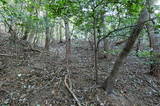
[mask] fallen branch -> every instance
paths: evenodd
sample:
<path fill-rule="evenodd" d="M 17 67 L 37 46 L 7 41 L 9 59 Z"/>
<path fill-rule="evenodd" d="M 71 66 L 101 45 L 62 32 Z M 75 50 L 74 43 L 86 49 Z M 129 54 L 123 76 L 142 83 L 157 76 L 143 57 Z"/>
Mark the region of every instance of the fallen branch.
<path fill-rule="evenodd" d="M 74 93 L 70 88 L 68 84 L 67 85 L 67 81 L 68 73 L 65 77 L 65 78 L 64 82 L 67 89 L 71 94 L 76 101 L 76 102 L 78 106 L 82 106 L 80 102 Z"/>
<path fill-rule="evenodd" d="M 13 57 L 15 55 L 4 54 L 0 54 L 0 56 L 2 56 Z"/>
<path fill-rule="evenodd" d="M 150 83 L 150 80 L 149 82 L 145 76 L 142 76 L 145 78 L 140 77 L 136 75 L 136 77 L 140 79 L 145 82 L 146 82 L 147 85 L 155 91 L 156 91 L 156 92 L 159 96 L 160 90 L 156 88 L 153 84 Z"/>
<path fill-rule="evenodd" d="M 31 46 L 31 48 L 29 48 L 33 51 L 42 53 L 41 52 L 41 51 L 37 49 L 36 49 Z"/>

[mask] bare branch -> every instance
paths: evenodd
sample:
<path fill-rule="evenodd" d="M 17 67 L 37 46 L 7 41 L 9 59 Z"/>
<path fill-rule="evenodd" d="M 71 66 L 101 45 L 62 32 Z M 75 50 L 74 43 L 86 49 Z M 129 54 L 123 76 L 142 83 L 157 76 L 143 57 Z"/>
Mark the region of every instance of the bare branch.
<path fill-rule="evenodd" d="M 97 45 L 98 48 L 99 43 L 103 40 L 110 36 L 112 33 L 123 30 L 129 28 L 137 26 L 138 25 L 129 25 L 131 26 L 127 26 L 120 28 L 114 30 L 109 32 L 108 34 L 98 40 Z M 146 21 L 143 22 L 145 23 L 149 21 L 154 21 L 152 20 L 156 19 L 156 17 L 153 18 Z"/>

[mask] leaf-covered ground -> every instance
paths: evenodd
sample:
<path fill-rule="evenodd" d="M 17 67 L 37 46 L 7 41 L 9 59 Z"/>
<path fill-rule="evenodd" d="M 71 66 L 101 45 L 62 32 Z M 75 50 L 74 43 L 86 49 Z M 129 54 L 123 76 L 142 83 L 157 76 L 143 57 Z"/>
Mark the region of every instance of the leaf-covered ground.
<path fill-rule="evenodd" d="M 64 58 L 65 56 L 65 44 L 55 44 L 51 47 L 50 52 L 44 50 L 40 48 L 30 46 L 28 42 L 22 41 L 16 41 L 16 44 L 14 45 L 9 42 L 8 38 L 0 37 L 0 105 L 9 106 L 76 106 L 77 102 L 71 93 L 73 93 L 76 97 L 82 106 L 160 106 L 160 80 L 144 73 L 149 72 L 149 67 L 146 65 L 144 65 L 145 59 L 140 59 L 135 56 L 129 56 L 124 64 L 121 68 L 121 72 L 115 86 L 115 94 L 107 96 L 105 92 L 98 87 L 104 80 L 108 76 L 113 65 L 116 57 L 115 55 L 110 55 L 108 59 L 104 58 L 98 59 L 99 83 L 100 84 L 96 85 L 94 79 L 94 73 L 93 60 L 94 62 L 93 52 L 90 48 L 87 42 L 83 41 L 74 41 L 72 44 L 72 54 L 69 67 L 68 68 Z M 67 89 L 66 84 L 70 87 Z M 69 88 L 73 92 L 69 92 Z"/>

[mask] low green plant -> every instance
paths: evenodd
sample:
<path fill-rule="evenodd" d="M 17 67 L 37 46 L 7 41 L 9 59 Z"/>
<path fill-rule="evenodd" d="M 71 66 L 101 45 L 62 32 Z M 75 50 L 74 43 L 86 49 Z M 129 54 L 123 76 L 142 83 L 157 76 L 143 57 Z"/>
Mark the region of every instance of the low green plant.
<path fill-rule="evenodd" d="M 151 55 L 150 51 L 146 50 L 141 50 L 143 51 L 138 51 L 137 56 L 141 58 L 150 58 L 151 56 Z"/>
<path fill-rule="evenodd" d="M 106 54 L 116 55 L 120 53 L 121 49 L 111 49 L 113 50 L 104 51 L 105 55 Z"/>

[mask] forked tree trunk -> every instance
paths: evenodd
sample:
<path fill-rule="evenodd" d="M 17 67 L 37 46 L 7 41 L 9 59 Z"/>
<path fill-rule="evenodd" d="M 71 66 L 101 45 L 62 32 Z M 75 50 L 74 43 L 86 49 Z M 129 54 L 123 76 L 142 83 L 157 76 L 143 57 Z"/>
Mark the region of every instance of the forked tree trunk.
<path fill-rule="evenodd" d="M 102 86 L 103 89 L 107 91 L 108 95 L 110 93 L 112 93 L 114 84 L 116 79 L 118 75 L 120 66 L 122 65 L 124 60 L 127 56 L 131 50 L 135 42 L 144 26 L 144 24 L 149 18 L 148 12 L 147 9 L 143 9 L 140 14 L 139 18 L 136 25 L 132 30 L 131 35 L 128 39 L 128 41 L 127 41 L 125 46 L 117 58 L 114 65 L 110 75 L 104 82 Z"/>
<path fill-rule="evenodd" d="M 65 27 L 65 31 L 66 45 L 66 56 L 65 57 L 68 65 L 70 59 L 71 51 L 71 41 L 69 31 L 69 23 L 67 19 L 64 20 Z"/>

